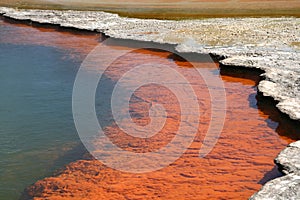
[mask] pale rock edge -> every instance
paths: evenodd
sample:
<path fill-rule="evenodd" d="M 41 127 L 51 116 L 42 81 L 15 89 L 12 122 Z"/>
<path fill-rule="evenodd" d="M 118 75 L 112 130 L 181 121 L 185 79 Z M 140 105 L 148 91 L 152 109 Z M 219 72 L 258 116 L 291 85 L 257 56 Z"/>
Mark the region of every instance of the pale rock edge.
<path fill-rule="evenodd" d="M 252 196 L 250 200 L 300 200 L 300 141 L 291 144 L 285 149 L 281 152 L 275 160 L 275 162 L 279 167 L 282 172 L 287 175 L 273 180 L 264 185 L 261 190 Z"/>
<path fill-rule="evenodd" d="M 221 64 L 229 66 L 256 68 L 264 70 L 265 80 L 261 81 L 258 86 L 259 91 L 265 96 L 270 96 L 280 103 L 276 104 L 280 111 L 287 114 L 294 120 L 300 120 L 300 18 L 222 18 L 198 20 L 186 20 L 178 21 L 164 20 L 138 19 L 121 17 L 115 14 L 91 11 L 65 11 L 43 10 L 20 10 L 12 8 L 0 7 L 0 14 L 18 20 L 28 20 L 39 23 L 58 25 L 62 27 L 70 27 L 84 30 L 97 31 L 114 38 L 138 40 L 141 41 L 150 41 L 158 43 L 164 43 L 177 45 L 176 50 L 180 52 L 193 52 L 203 54 L 211 54 L 224 59 L 220 60 Z M 290 145 L 278 155 L 275 161 L 286 175 L 271 181 L 261 188 L 261 190 L 250 198 L 251 200 L 266 199 L 300 199 L 300 174 L 299 170 L 300 152 L 300 140 Z"/>

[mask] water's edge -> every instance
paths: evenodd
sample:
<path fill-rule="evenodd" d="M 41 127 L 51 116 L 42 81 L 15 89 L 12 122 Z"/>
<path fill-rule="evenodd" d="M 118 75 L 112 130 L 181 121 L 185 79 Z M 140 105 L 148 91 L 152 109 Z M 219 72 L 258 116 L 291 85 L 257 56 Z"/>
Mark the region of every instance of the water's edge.
<path fill-rule="evenodd" d="M 49 26 L 60 27 L 73 30 L 87 31 L 98 32 L 102 33 L 108 37 L 112 37 L 117 38 L 117 36 L 108 34 L 103 30 L 97 30 L 89 29 L 74 27 L 69 24 L 60 24 L 44 22 L 40 22 L 36 20 L 28 19 L 21 19 L 13 16 L 7 15 L 5 15 L 6 13 L 0 11 L 0 16 L 1 16 L 7 19 L 14 20 L 23 21 L 23 22 L 32 24 L 33 23 L 41 25 L 45 25 Z M 250 68 L 259 68 L 259 67 L 253 65 L 249 63 L 249 66 L 245 65 L 244 59 L 240 64 L 237 60 L 230 61 L 226 60 L 229 56 L 225 54 L 226 55 L 222 55 L 219 50 L 218 53 L 217 53 L 213 51 L 211 52 L 207 52 L 214 57 L 214 59 L 221 63 L 224 66 L 230 66 Z M 270 94 L 269 94 L 265 92 L 263 87 L 258 87 L 260 93 L 261 91 L 264 96 L 269 96 L 273 98 L 275 102 L 280 102 L 280 100 Z M 293 120 L 299 120 L 298 115 L 295 117 L 291 115 L 287 112 L 284 112 L 279 106 L 279 110 L 283 113 L 286 114 Z M 179 47 L 178 49 L 183 51 L 188 52 L 188 50 L 184 50 L 184 48 Z M 265 71 L 269 69 L 264 68 L 260 68 L 262 71 L 267 72 Z M 129 38 L 124 38 L 120 37 L 122 39 L 126 39 L 133 40 L 135 39 Z M 149 42 L 153 42 L 158 44 L 159 46 L 159 42 L 153 41 L 146 41 Z M 286 172 L 287 176 L 288 176 L 292 175 L 288 172 L 287 173 Z M 276 162 L 276 164 L 277 164 L 281 167 L 280 163 Z M 279 182 L 275 183 L 273 184 L 283 184 Z M 252 199 L 261 199 L 258 197 L 256 197 Z M 176 44 L 171 44 L 176 47 L 178 45 Z M 283 178 L 279 178 L 279 179 L 283 179 L 284 182 L 285 175 Z M 300 171 L 296 172 L 292 173 L 298 174 L 299 172 Z M 288 148 L 283 151 L 286 151 L 289 149 L 289 146 Z M 261 79 L 262 82 L 265 79 Z M 198 53 L 202 53 L 200 52 L 195 52 Z"/>
<path fill-rule="evenodd" d="M 191 53 L 210 54 L 221 58 L 220 63 L 224 65 L 233 66 L 242 66 L 252 68 L 259 68 L 265 71 L 264 75 L 266 79 L 260 82 L 258 89 L 266 96 L 270 96 L 280 103 L 276 105 L 282 112 L 287 114 L 293 119 L 300 120 L 300 93 L 299 89 L 300 79 L 300 55 L 298 38 L 300 38 L 300 18 L 223 18 L 199 20 L 184 20 L 180 21 L 164 20 L 147 20 L 132 18 L 121 17 L 115 14 L 91 11 L 78 11 L 70 10 L 66 11 L 48 10 L 29 10 L 0 7 L 0 14 L 14 19 L 40 23 L 57 25 L 63 27 L 100 32 L 110 37 L 115 38 L 175 45 L 177 51 L 183 53 Z"/>

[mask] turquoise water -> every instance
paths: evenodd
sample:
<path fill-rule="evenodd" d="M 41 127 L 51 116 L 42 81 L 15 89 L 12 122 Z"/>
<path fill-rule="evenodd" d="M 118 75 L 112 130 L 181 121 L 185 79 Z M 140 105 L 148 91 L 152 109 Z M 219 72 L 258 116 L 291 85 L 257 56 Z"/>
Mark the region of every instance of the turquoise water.
<path fill-rule="evenodd" d="M 3 23 L 0 18 L 0 137 L 0 200 L 10 200 L 19 199 L 25 188 L 39 180 L 52 175 L 56 170 L 61 169 L 64 165 L 81 158 L 86 152 L 80 141 L 74 126 L 72 114 L 72 90 L 76 74 L 83 58 L 101 39 L 97 36 L 84 36 L 84 33 L 77 34 L 54 29 L 41 28 L 33 28 L 27 25 Z M 285 143 L 291 139 L 299 139 L 299 123 L 293 122 L 285 117 L 281 116 L 272 104 L 258 95 L 251 89 L 254 93 L 249 96 L 249 106 L 246 100 L 246 108 L 250 107 L 250 113 L 254 119 L 255 124 L 262 126 L 257 129 L 250 126 L 244 128 L 255 135 L 257 131 L 262 135 L 270 135 L 275 145 Z M 227 84 L 233 86 L 230 90 L 229 97 L 235 97 L 232 93 L 240 91 L 242 84 L 227 77 L 234 77 L 233 71 L 229 69 L 227 73 L 223 67 L 220 72 Z M 98 88 L 103 94 L 112 91 L 112 83 L 106 81 L 104 87 Z M 142 62 L 147 61 L 147 54 L 141 52 L 141 57 L 134 58 Z M 261 181 L 274 178 L 273 174 L 267 174 Z M 236 76 L 246 78 L 243 70 L 240 75 L 236 69 Z M 100 108 L 98 96 L 96 96 L 96 109 Z M 108 121 L 102 120 L 100 125 L 107 125 Z M 126 61 L 131 61 L 133 57 L 128 57 Z M 104 119 L 110 119 L 106 116 L 100 116 Z M 257 155 L 256 151 L 253 155 L 249 152 L 250 156 Z M 259 74 L 255 74 L 256 79 L 252 77 L 255 81 Z M 226 128 L 231 133 L 231 127 Z M 103 114 L 102 110 L 96 114 Z M 284 137 L 279 138 L 278 134 Z M 211 173 L 216 173 L 212 169 Z M 235 122 L 231 125 L 236 126 Z"/>
<path fill-rule="evenodd" d="M 0 199 L 9 200 L 18 199 L 23 191 L 27 186 L 44 177 L 49 176 L 56 170 L 60 168 L 65 164 L 77 159 L 82 155 L 83 148 L 80 146 L 80 142 L 74 126 L 72 115 L 71 101 L 72 89 L 75 76 L 80 64 L 79 60 L 68 58 L 69 52 L 56 48 L 43 46 L 16 44 L 8 44 L 3 41 L 0 34 L 0 99 L 0 179 Z M 3 33 L 4 26 L 0 25 L 0 33 Z"/>

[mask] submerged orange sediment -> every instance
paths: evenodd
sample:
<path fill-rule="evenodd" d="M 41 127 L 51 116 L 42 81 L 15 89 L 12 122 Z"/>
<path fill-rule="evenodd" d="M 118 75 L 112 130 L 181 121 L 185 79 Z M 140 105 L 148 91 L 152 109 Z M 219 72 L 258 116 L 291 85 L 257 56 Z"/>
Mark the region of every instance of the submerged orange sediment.
<path fill-rule="evenodd" d="M 144 174 L 133 174 L 121 172 L 107 167 L 97 160 L 81 161 L 70 164 L 58 177 L 47 178 L 38 182 L 28 189 L 31 196 L 53 199 L 58 198 L 65 199 L 69 198 L 104 199 L 200 199 L 244 199 L 250 196 L 260 188 L 263 182 L 280 174 L 274 168 L 273 159 L 277 154 L 289 141 L 278 136 L 266 123 L 267 115 L 261 117 L 256 108 L 251 107 L 248 99 L 250 94 L 255 94 L 254 84 L 241 78 L 236 81 L 224 76 L 228 106 L 228 113 L 222 134 L 213 151 L 206 158 L 199 158 L 198 153 L 201 146 L 201 138 L 207 129 L 208 115 L 204 113 L 199 131 L 199 137 L 193 143 L 184 155 L 174 163 L 167 167 L 158 171 Z M 153 138 L 153 142 L 133 140 L 127 137 L 116 126 L 111 126 L 106 129 L 108 134 L 116 144 L 128 150 L 137 151 L 144 146 L 152 150 L 162 145 L 169 140 L 170 133 L 176 131 L 177 121 L 173 118 L 167 122 L 166 131 Z M 160 95 L 160 101 L 170 101 L 169 108 L 176 111 L 177 105 L 169 100 L 170 96 Z M 137 92 L 140 97 L 149 95 L 149 88 L 142 88 Z M 143 110 L 142 103 L 137 103 L 132 104 L 135 112 Z M 256 99 L 250 99 L 254 104 Z M 127 145 L 130 140 L 131 145 Z M 139 117 L 138 121 L 143 120 Z"/>
<path fill-rule="evenodd" d="M 80 56 L 82 60 L 98 43 L 102 38 L 101 34 L 97 33 L 89 32 L 83 32 L 83 31 L 79 33 L 75 31 L 72 33 L 63 29 L 53 26 L 42 25 L 32 24 L 31 25 L 20 23 L 14 20 L 3 18 L 6 21 L 1 21 L 0 17 L 0 25 L 7 27 L 3 34 L 0 33 L 1 38 L 1 42 L 16 44 L 32 45 L 51 46 L 57 48 L 66 49 L 75 55 Z M 12 34 L 15 37 L 11 37 Z"/>
<path fill-rule="evenodd" d="M 28 188 L 27 195 L 42 199 L 168 199 L 245 199 L 255 192 L 269 179 L 278 176 L 278 171 L 274 167 L 273 160 L 279 152 L 283 148 L 295 138 L 280 136 L 275 132 L 279 125 L 276 119 L 272 120 L 269 113 L 264 111 L 257 103 L 257 92 L 255 86 L 258 80 L 257 74 L 249 75 L 234 73 L 234 70 L 225 72 L 221 69 L 220 78 L 224 81 L 227 98 L 227 115 L 222 134 L 212 152 L 204 158 L 199 158 L 198 154 L 210 119 L 210 112 L 209 97 L 204 83 L 187 73 L 189 80 L 196 83 L 196 92 L 202 107 L 198 136 L 185 154 L 175 162 L 167 167 L 158 171 L 144 174 L 130 174 L 108 168 L 96 160 L 81 160 L 70 164 L 57 176 L 43 179 Z M 133 99 L 131 103 L 131 108 L 133 120 L 140 125 L 147 123 L 149 119 L 147 115 L 148 109 L 146 102 L 155 100 L 166 105 L 168 111 L 173 111 L 164 130 L 149 141 L 136 140 L 123 133 L 116 126 L 111 125 L 106 128 L 107 133 L 115 143 L 126 149 L 133 151 L 140 151 L 141 147 L 146 147 L 147 151 L 159 148 L 169 141 L 178 126 L 178 103 L 174 97 L 168 90 L 152 85 L 148 85 L 136 91 L 137 100 Z M 70 50 L 79 54 L 85 55 L 98 44 L 95 36 L 83 36 L 70 33 L 55 32 L 50 29 L 39 29 L 21 25 L 8 25 L 16 26 L 17 34 L 21 37 L 6 41 L 10 43 L 34 43 L 40 45 L 47 45 Z M 107 76 L 114 82 L 133 65 L 155 61 L 175 68 L 183 74 L 190 70 L 190 63 L 175 58 L 169 52 L 140 49 L 132 52 L 116 61 L 107 72 Z M 117 46 L 116 50 L 128 47 Z M 214 67 L 215 72 L 219 74 L 219 69 Z M 207 63 L 202 63 L 202 67 L 207 67 Z M 81 50 L 88 44 L 88 48 Z M 34 32 L 34 38 L 31 37 Z"/>

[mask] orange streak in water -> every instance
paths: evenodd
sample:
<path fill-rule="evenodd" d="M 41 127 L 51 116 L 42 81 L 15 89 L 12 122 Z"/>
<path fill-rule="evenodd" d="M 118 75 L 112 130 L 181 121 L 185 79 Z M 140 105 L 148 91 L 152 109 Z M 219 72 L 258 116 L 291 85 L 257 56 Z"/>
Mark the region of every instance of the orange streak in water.
<path fill-rule="evenodd" d="M 96 160 L 82 160 L 69 164 L 59 175 L 41 180 L 28 188 L 28 195 L 36 197 L 35 199 L 127 199 L 135 200 L 144 199 L 245 199 L 249 197 L 260 188 L 262 183 L 271 177 L 275 177 L 278 173 L 274 167 L 273 160 L 283 147 L 294 140 L 278 135 L 275 130 L 277 124 L 271 120 L 269 115 L 257 108 L 255 96 L 257 92 L 255 87 L 257 75 L 244 77 L 240 74 L 234 77 L 221 73 L 221 77 L 225 83 L 228 107 L 226 120 L 222 134 L 215 148 L 207 157 L 200 159 L 198 154 L 203 136 L 207 129 L 210 115 L 209 108 L 204 108 L 200 122 L 198 137 L 184 155 L 174 163 L 163 169 L 155 172 L 143 174 L 135 174 L 125 173 L 108 168 Z M 81 55 L 85 55 L 97 45 L 97 35 L 80 35 L 67 32 L 58 32 L 52 29 L 44 28 L 34 28 L 23 25 L 12 25 L 0 22 L 4 26 L 10 27 L 14 38 L 6 37 L 1 39 L 9 43 L 18 43 L 52 46 L 67 49 Z M 178 104 L 170 92 L 160 87 L 161 93 L 154 95 L 152 85 L 140 88 L 136 93 L 138 97 L 147 101 L 157 100 L 158 102 L 165 103 L 168 111 L 173 111 L 164 130 L 148 142 L 141 140 L 134 140 L 118 130 L 114 125 L 107 127 L 106 131 L 113 140 L 122 147 L 134 151 L 139 151 L 140 146 L 146 145 L 148 150 L 156 149 L 168 142 L 178 127 Z M 107 73 L 114 80 L 130 66 L 139 62 L 144 63 L 152 61 L 172 65 L 184 74 L 189 69 L 190 64 L 184 61 L 170 60 L 170 53 L 145 50 L 136 50 L 115 62 Z M 149 105 L 142 101 L 132 101 L 131 110 L 141 115 L 133 120 L 137 123 L 143 124 L 148 122 L 147 111 Z M 200 83 L 197 89 L 201 105 L 209 105 L 207 91 L 203 90 Z M 188 77 L 192 81 L 198 81 L 192 77 Z"/>

